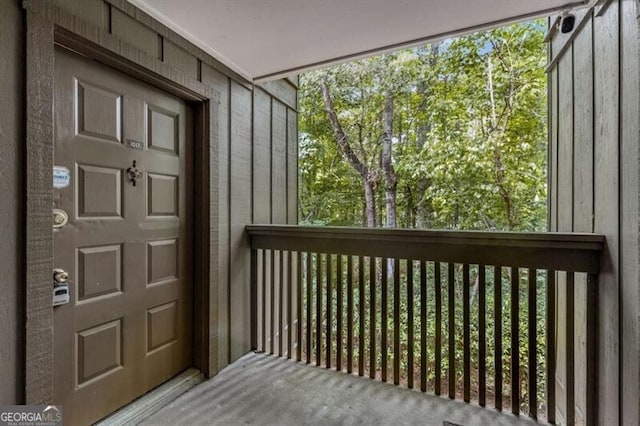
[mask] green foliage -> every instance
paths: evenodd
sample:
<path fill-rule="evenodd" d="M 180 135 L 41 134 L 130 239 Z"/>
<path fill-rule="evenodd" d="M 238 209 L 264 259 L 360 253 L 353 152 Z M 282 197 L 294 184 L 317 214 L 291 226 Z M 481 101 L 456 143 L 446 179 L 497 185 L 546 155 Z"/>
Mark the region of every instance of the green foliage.
<path fill-rule="evenodd" d="M 382 376 L 382 334 L 385 329 L 387 337 L 386 354 L 388 382 L 395 381 L 393 364 L 397 359 L 400 367 L 398 381 L 406 386 L 411 375 L 414 387 L 419 388 L 423 379 L 421 375 L 422 327 L 426 335 L 426 387 L 428 392 L 434 392 L 436 377 L 436 330 L 440 325 L 440 375 L 442 394 L 448 394 L 447 382 L 450 370 L 454 370 L 457 397 L 462 398 L 464 352 L 463 273 L 461 264 L 454 267 L 454 299 L 450 304 L 448 264 L 425 262 L 426 281 L 423 295 L 421 286 L 420 263 L 401 260 L 399 264 L 399 282 L 394 282 L 394 276 L 388 277 L 386 285 L 387 298 L 386 317 L 382 316 L 382 300 L 383 282 L 382 259 L 375 259 L 375 277 L 370 275 L 370 258 L 363 258 L 364 293 L 360 293 L 359 278 L 360 259 L 353 258 L 351 294 L 352 306 L 348 306 L 349 294 L 347 261 L 343 258 L 341 280 L 338 279 L 336 256 L 331 256 L 331 280 L 326 276 L 328 257 L 323 254 L 318 262 L 317 255 L 312 255 L 310 281 L 303 279 L 303 306 L 312 305 L 310 320 L 311 354 L 306 352 L 306 328 L 307 310 L 303 310 L 304 319 L 300 322 L 305 329 L 303 347 L 303 359 L 314 359 L 318 353 L 325 359 L 327 329 L 331 329 L 331 347 L 332 365 L 336 365 L 338 354 L 338 335 L 340 339 L 342 369 L 347 370 L 347 351 L 353 354 L 353 370 L 358 372 L 360 357 L 364 358 L 364 375 L 369 376 L 372 342 L 376 352 L 375 365 L 376 377 Z M 547 285 L 544 271 L 536 271 L 536 320 L 535 327 L 527 321 L 530 307 L 528 270 L 519 269 L 517 297 L 512 291 L 512 268 L 501 268 L 501 281 L 496 282 L 494 267 L 486 267 L 484 288 L 479 285 L 479 267 L 472 264 L 469 268 L 470 297 L 469 306 L 471 389 L 472 399 L 476 401 L 479 390 L 480 345 L 484 343 L 486 356 L 483 362 L 486 369 L 487 400 L 492 401 L 495 396 L 495 379 L 497 372 L 495 366 L 496 342 L 501 343 L 503 409 L 509 410 L 511 398 L 511 384 L 513 333 L 511 326 L 512 304 L 516 299 L 519 307 L 518 333 L 521 409 L 523 413 L 528 413 L 528 386 L 530 379 L 537 382 L 537 410 L 539 415 L 545 415 L 546 379 L 546 310 L 545 305 Z M 529 353 L 528 339 L 530 328 L 536 333 L 536 377 L 532 378 L 528 369 Z M 320 298 L 323 312 L 319 319 L 315 313 L 318 291 L 316 276 L 318 264 L 321 268 L 321 285 Z M 480 339 L 480 324 L 481 318 L 480 299 L 483 292 L 485 299 L 484 307 L 485 339 Z M 396 353 L 394 348 L 396 317 L 398 321 L 400 352 Z M 454 367 L 449 362 L 449 339 L 454 341 Z M 437 321 L 436 284 L 440 289 L 440 322 Z M 321 323 L 321 347 L 316 346 L 317 320 Z M 370 334 L 371 309 L 375 312 L 375 335 Z M 426 323 L 422 323 L 421 299 L 424 298 Z M 496 337 L 496 318 L 500 319 L 502 334 Z M 454 326 L 449 323 L 449 306 L 453 306 Z M 436 264 L 441 268 L 439 285 L 435 278 Z M 363 329 L 359 328 L 361 304 L 363 304 Z M 302 277 L 307 277 L 307 264 L 304 260 Z M 399 296 L 398 313 L 395 312 L 396 290 Z M 359 352 L 359 342 L 365 341 L 364 353 Z M 412 328 L 409 327 L 409 306 L 412 311 Z M 500 298 L 497 297 L 496 285 L 501 285 Z M 308 285 L 311 289 L 312 300 L 307 299 Z M 327 322 L 327 310 L 331 310 L 331 323 Z M 347 322 L 349 309 L 352 313 L 352 323 Z M 347 337 L 351 327 L 353 338 L 350 342 Z M 327 282 L 331 282 L 331 291 L 327 295 Z M 338 296 L 342 301 L 341 310 L 338 304 Z M 411 285 L 413 297 L 408 297 Z M 409 344 L 411 332 L 413 345 Z M 337 325 L 341 323 L 340 334 Z"/>
<path fill-rule="evenodd" d="M 362 163 L 379 176 L 376 191 L 378 223 L 384 223 L 384 190 L 381 158 L 385 93 L 392 92 L 394 101 L 393 134 L 394 167 L 398 178 L 397 197 L 397 219 L 399 227 L 540 231 L 546 229 L 547 81 L 544 71 L 546 50 L 543 40 L 546 26 L 541 20 L 510 26 L 421 47 L 370 58 L 302 75 L 300 90 L 299 203 L 301 224 L 362 226 L 366 224 L 363 180 L 343 157 L 325 111 L 319 84 L 325 81 L 330 88 L 336 112 L 351 146 Z M 511 364 L 509 350 L 518 343 L 522 377 L 521 394 L 526 405 L 528 344 L 528 307 L 526 273 L 521 273 L 519 296 L 519 342 L 511 342 L 511 299 L 509 273 L 505 268 L 502 281 L 502 336 L 496 337 L 502 342 L 504 393 L 508 397 Z M 545 359 L 545 281 L 540 275 L 537 280 L 537 362 L 538 402 L 543 402 Z M 488 270 L 486 294 L 487 377 L 494 376 L 495 312 L 496 304 L 493 272 Z M 434 380 L 435 307 L 433 267 L 430 263 L 428 272 L 427 307 L 428 387 L 432 389 Z M 407 380 L 408 328 L 407 269 L 403 266 L 400 285 L 401 380 Z M 462 284 L 457 270 L 455 290 L 455 330 L 451 337 L 455 339 L 456 381 L 462 381 Z M 470 290 L 472 371 L 478 368 L 479 317 L 477 283 Z M 413 277 L 414 342 L 414 374 L 419 374 L 420 332 L 419 278 Z M 388 317 L 383 319 L 378 307 L 375 318 L 376 341 L 380 342 L 383 321 L 387 323 L 389 366 L 393 356 L 393 294 L 390 286 Z M 444 381 L 448 368 L 448 304 L 445 280 L 442 288 L 442 377 Z M 343 344 L 352 346 L 358 359 L 357 332 L 353 342 L 346 342 L 346 326 L 343 322 Z M 377 302 L 380 307 L 381 272 L 378 264 L 376 284 Z M 367 286 L 362 302 L 369 306 L 371 289 Z M 471 283 L 476 283 L 477 269 L 471 268 Z M 359 309 L 354 309 L 354 324 L 358 324 Z M 354 290 L 356 308 L 360 302 L 358 291 Z M 337 313 L 335 294 L 332 298 L 332 309 Z M 367 312 L 365 327 L 368 334 L 370 317 Z M 378 350 L 376 365 L 380 369 L 381 356 Z M 335 338 L 337 325 L 331 324 Z M 346 287 L 341 294 L 346 301 Z"/>
<path fill-rule="evenodd" d="M 382 176 L 380 166 L 382 130 L 382 111 L 385 91 L 394 93 L 394 165 L 398 178 L 398 227 L 472 229 L 544 230 L 546 225 L 546 104 L 545 47 L 543 41 L 545 26 L 540 20 L 471 35 L 429 46 L 411 49 L 366 59 L 302 75 L 300 94 L 300 215 L 302 223 L 358 226 L 364 223 L 364 194 L 362 180 L 342 157 L 325 111 L 318 82 L 326 81 L 331 89 L 336 111 L 353 148 L 362 162 Z M 384 205 L 384 187 L 377 185 L 377 206 Z M 378 215 L 384 215 L 384 209 L 378 208 Z"/>

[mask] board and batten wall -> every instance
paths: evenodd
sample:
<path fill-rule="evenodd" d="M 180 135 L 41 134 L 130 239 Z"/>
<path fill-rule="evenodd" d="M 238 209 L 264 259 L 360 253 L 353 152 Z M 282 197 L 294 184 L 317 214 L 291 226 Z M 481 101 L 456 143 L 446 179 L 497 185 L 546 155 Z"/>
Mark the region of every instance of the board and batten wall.
<path fill-rule="evenodd" d="M 24 93 L 18 89 L 24 87 L 24 35 L 25 29 L 23 15 L 18 0 L 14 1 L 0 1 L 0 100 L 0 183 L 0 193 L 3 199 L 0 203 L 0 272 L 2 276 L 0 283 L 0 403 L 5 404 L 24 401 L 24 381 L 25 359 L 24 351 L 25 331 L 24 316 L 25 312 L 24 263 L 24 161 L 24 108 Z"/>
<path fill-rule="evenodd" d="M 219 185 L 220 193 L 219 224 L 219 283 L 230 283 L 219 287 L 219 304 L 220 338 L 218 365 L 221 369 L 250 350 L 250 254 L 244 228 L 249 223 L 297 224 L 297 110 L 297 90 L 290 80 L 266 83 L 249 90 L 214 70 L 205 68 L 203 72 L 203 81 L 209 78 L 212 83 L 221 93 L 221 121 L 219 125 Z"/>
<path fill-rule="evenodd" d="M 124 0 L 28 0 L 32 4 L 41 3 L 48 12 L 87 31 L 95 28 L 105 31 L 145 54 L 154 56 L 182 73 L 214 88 L 220 95 L 217 142 L 210 150 L 216 154 L 217 170 L 212 170 L 211 184 L 217 185 L 218 198 L 211 197 L 210 215 L 217 218 L 217 231 L 211 230 L 211 251 L 218 253 L 218 262 L 209 265 L 210 280 L 218 280 L 218 293 L 210 308 L 218 320 L 217 331 L 209 331 L 217 347 L 217 370 L 223 368 L 250 350 L 250 254 L 244 226 L 253 223 L 297 224 L 297 76 L 255 85 Z M 25 201 L 24 195 L 25 97 L 25 15 L 21 0 L 1 0 L 0 5 L 0 136 L 0 187 L 4 199 L 1 204 L 0 281 L 0 404 L 24 403 L 25 375 L 25 305 L 24 269 Z"/>
<path fill-rule="evenodd" d="M 576 14 L 576 29 L 569 35 L 557 34 L 551 42 L 550 51 L 549 86 L 550 100 L 549 195 L 550 199 L 549 230 L 554 231 L 598 233 L 606 235 L 607 243 L 598 285 L 598 414 L 600 424 L 640 425 L 640 363 L 639 218 L 639 184 L 640 98 L 638 0 L 614 0 Z M 586 276 L 577 273 L 575 281 L 576 342 L 575 346 L 576 386 L 575 416 L 577 422 L 582 422 L 587 403 L 579 391 L 585 384 L 585 361 L 584 357 Z M 566 414 L 566 395 L 564 385 L 567 369 L 565 348 L 558 347 L 556 391 L 558 398 L 557 420 L 564 421 Z M 558 333 L 563 334 L 566 315 L 566 277 L 561 275 L 558 279 Z"/>

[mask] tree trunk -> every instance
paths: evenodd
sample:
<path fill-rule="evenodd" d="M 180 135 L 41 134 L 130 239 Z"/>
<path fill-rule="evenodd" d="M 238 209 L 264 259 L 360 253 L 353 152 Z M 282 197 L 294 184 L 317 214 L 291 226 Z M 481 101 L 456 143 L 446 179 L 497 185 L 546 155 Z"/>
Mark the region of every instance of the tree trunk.
<path fill-rule="evenodd" d="M 393 132 L 393 117 L 394 113 L 393 104 L 393 94 L 390 90 L 385 93 L 385 102 L 383 112 L 383 138 L 382 161 L 382 166 L 385 176 L 385 191 L 386 213 L 386 227 L 391 228 L 396 228 L 396 205 L 397 183 L 397 177 L 393 165 L 392 144 Z"/>
<path fill-rule="evenodd" d="M 390 91 L 385 91 L 385 101 L 383 111 L 383 133 L 382 168 L 385 175 L 385 192 L 386 214 L 386 227 L 391 228 L 396 228 L 396 209 L 397 177 L 393 165 L 392 145 L 393 131 L 393 93 Z M 387 259 L 387 264 L 388 278 L 393 280 L 394 272 L 394 264 L 392 259 Z"/>
<path fill-rule="evenodd" d="M 497 116 L 493 82 L 493 66 L 490 55 L 487 59 L 487 82 L 491 108 L 491 122 L 490 137 L 493 141 L 494 147 L 494 169 L 495 183 L 498 188 L 499 195 L 502 199 L 505 206 L 505 213 L 507 225 L 507 230 L 512 230 L 516 225 L 515 221 L 511 194 L 505 182 L 505 168 L 503 164 L 498 139 L 506 132 L 505 125 L 500 126 L 499 120 Z"/>
<path fill-rule="evenodd" d="M 424 229 L 432 228 L 431 219 L 433 210 L 430 204 L 425 199 L 425 193 L 429 190 L 431 183 L 426 177 L 419 177 L 417 184 L 417 192 L 416 227 Z M 420 151 L 424 149 L 428 136 L 431 132 L 432 124 L 428 121 L 418 126 L 417 131 L 417 144 Z M 428 60 L 424 65 L 430 68 L 436 68 L 441 42 L 437 42 L 431 45 Z M 431 88 L 430 86 L 431 82 L 425 79 L 418 84 L 418 92 L 422 95 L 423 99 L 429 98 Z M 427 104 L 424 100 L 418 108 L 425 113 L 427 109 Z"/>
<path fill-rule="evenodd" d="M 365 209 L 368 227 L 376 227 L 375 189 L 377 182 L 376 174 L 369 169 L 358 157 L 352 148 L 336 114 L 330 92 L 327 84 L 324 81 L 320 83 L 324 105 L 336 139 L 337 144 L 345 158 L 362 178 L 364 186 L 365 198 Z"/>
<path fill-rule="evenodd" d="M 364 182 L 365 200 L 366 208 L 365 206 L 367 222 L 367 227 L 371 228 L 376 227 L 376 220 L 375 197 L 375 191 L 373 185 L 369 181 L 365 180 Z"/>

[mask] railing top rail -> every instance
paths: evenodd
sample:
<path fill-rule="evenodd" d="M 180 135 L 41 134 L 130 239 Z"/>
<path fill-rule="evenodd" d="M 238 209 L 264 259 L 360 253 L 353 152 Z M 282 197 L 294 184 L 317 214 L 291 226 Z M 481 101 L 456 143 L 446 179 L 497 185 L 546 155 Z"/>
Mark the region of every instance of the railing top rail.
<path fill-rule="evenodd" d="M 599 260 L 606 241 L 604 236 L 596 234 L 572 233 L 532 233 L 397 229 L 379 228 L 323 227 L 284 225 L 250 225 L 246 227 L 253 249 L 267 249 L 301 251 L 397 258 L 476 264 L 512 266 L 594 273 L 599 272 Z"/>
<path fill-rule="evenodd" d="M 483 231 L 422 230 L 415 229 L 367 228 L 325 226 L 267 225 L 258 224 L 245 227 L 250 235 L 296 236 L 301 235 L 322 238 L 384 239 L 390 241 L 412 239 L 428 242 L 444 242 L 462 244 L 468 244 L 474 241 L 484 245 L 502 245 L 506 242 L 510 242 L 514 245 L 519 246 L 541 245 L 546 246 L 552 245 L 557 246 L 568 242 L 573 247 L 576 243 L 587 249 L 602 250 L 606 239 L 603 235 L 587 233 L 533 232 Z"/>

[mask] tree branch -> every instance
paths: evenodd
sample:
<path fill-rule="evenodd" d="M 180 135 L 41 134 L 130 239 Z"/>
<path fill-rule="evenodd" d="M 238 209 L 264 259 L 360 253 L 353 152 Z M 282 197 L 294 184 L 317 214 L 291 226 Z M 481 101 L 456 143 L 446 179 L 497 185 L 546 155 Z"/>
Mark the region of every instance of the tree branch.
<path fill-rule="evenodd" d="M 328 86 L 324 81 L 320 83 L 324 105 L 336 139 L 337 143 L 341 149 L 345 158 L 364 179 L 367 179 L 369 172 L 368 167 L 362 163 L 352 148 L 337 116 Z"/>

